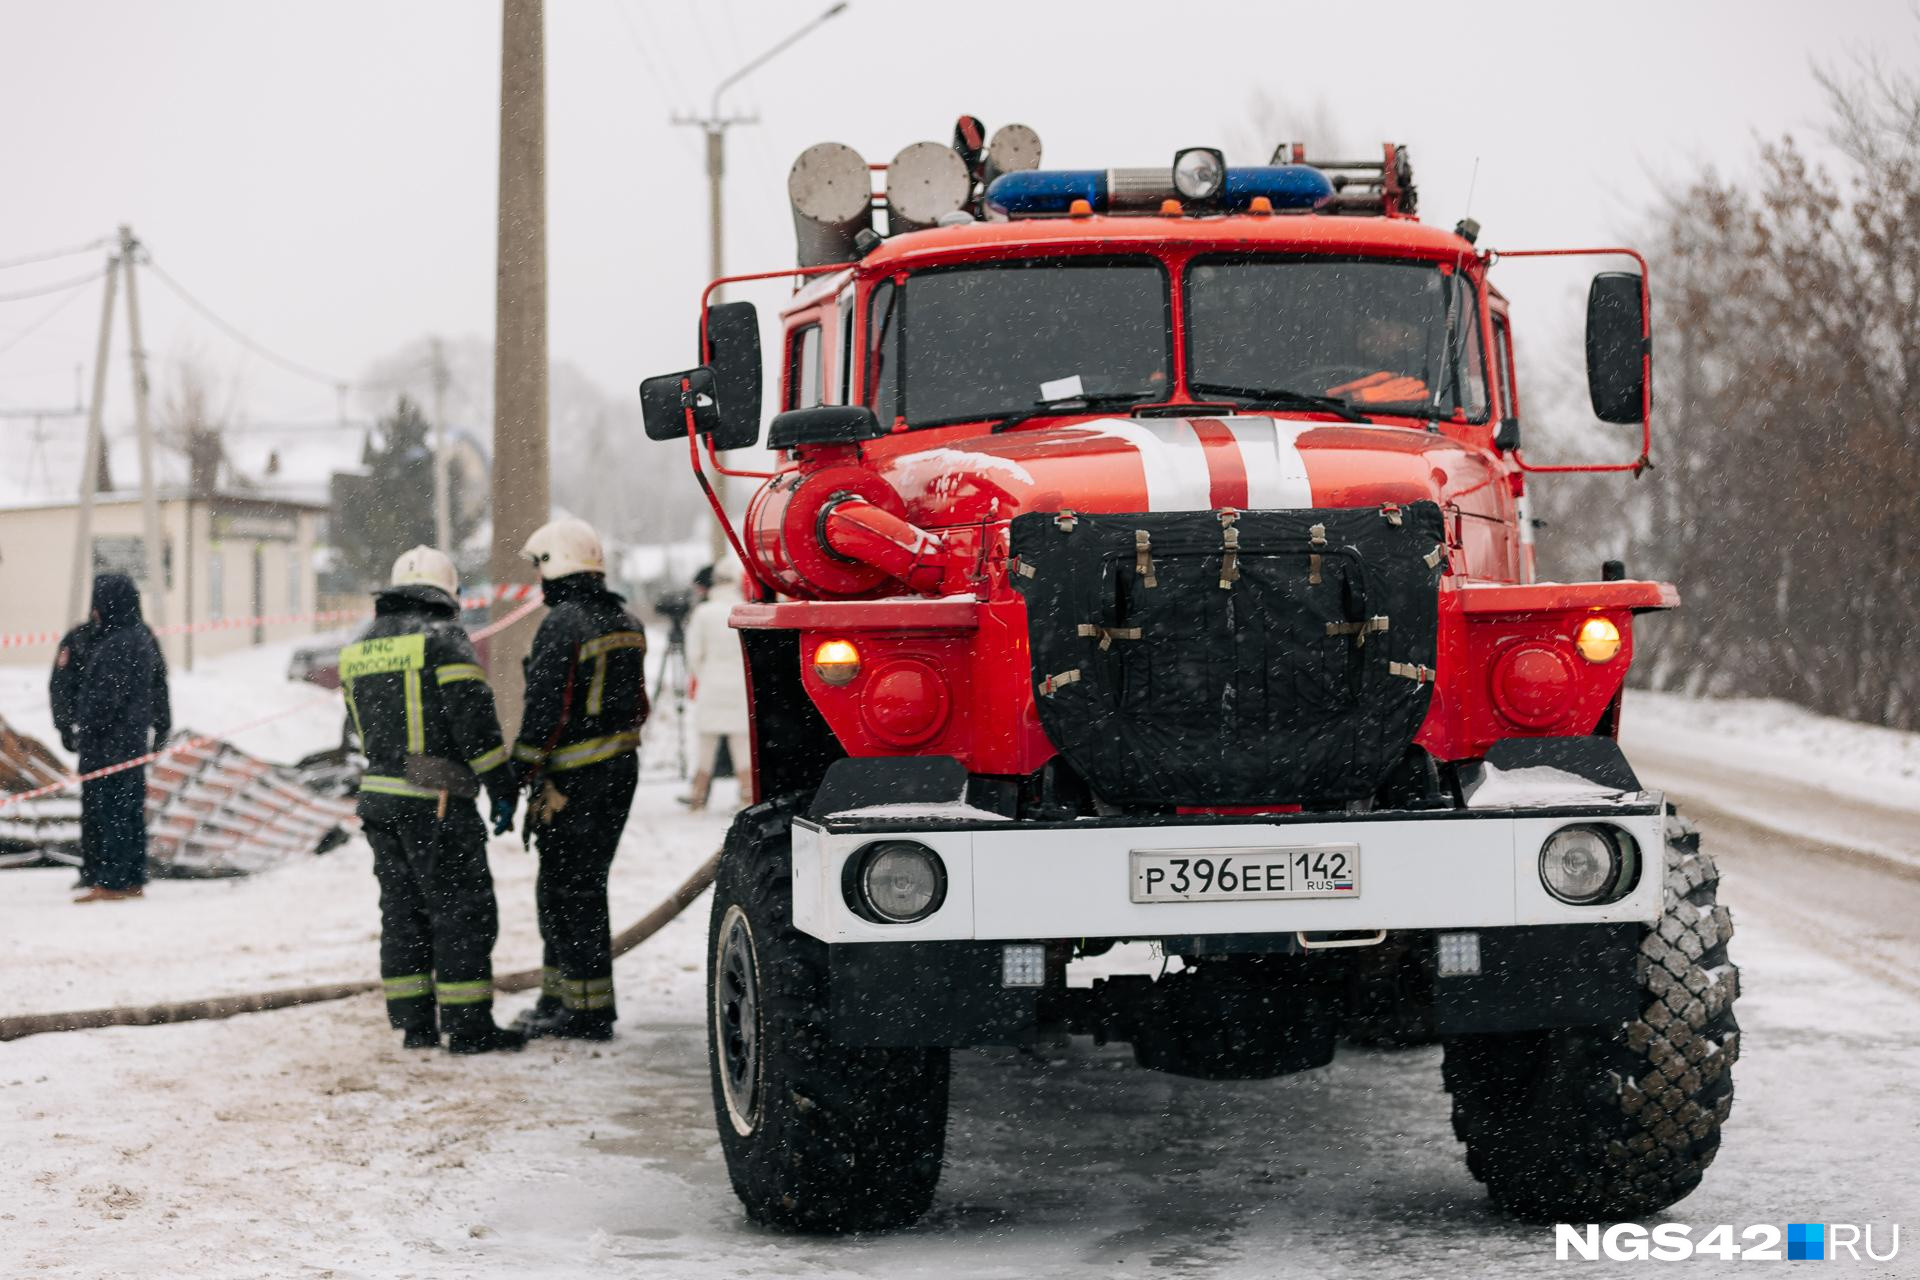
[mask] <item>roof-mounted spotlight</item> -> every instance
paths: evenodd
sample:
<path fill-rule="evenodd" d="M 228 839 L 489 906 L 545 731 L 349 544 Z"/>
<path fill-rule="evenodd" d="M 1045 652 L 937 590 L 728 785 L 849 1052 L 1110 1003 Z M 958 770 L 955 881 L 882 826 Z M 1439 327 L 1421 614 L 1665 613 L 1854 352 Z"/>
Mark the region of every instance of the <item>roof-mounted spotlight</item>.
<path fill-rule="evenodd" d="M 1212 203 L 1219 197 L 1226 183 L 1227 169 L 1223 153 L 1218 149 L 1206 147 L 1191 147 L 1177 152 L 1172 167 L 1172 184 L 1182 200 L 1191 203 Z"/>

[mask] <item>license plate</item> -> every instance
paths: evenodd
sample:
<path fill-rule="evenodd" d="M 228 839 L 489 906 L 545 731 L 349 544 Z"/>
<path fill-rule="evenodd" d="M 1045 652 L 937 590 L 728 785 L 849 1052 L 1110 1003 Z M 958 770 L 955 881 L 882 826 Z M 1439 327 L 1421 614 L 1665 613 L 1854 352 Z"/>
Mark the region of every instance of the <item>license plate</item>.
<path fill-rule="evenodd" d="M 1286 847 L 1258 847 L 1131 851 L 1131 899 L 1134 903 L 1254 900 L 1304 898 L 1357 898 L 1359 894 L 1359 845 L 1353 843 Z"/>

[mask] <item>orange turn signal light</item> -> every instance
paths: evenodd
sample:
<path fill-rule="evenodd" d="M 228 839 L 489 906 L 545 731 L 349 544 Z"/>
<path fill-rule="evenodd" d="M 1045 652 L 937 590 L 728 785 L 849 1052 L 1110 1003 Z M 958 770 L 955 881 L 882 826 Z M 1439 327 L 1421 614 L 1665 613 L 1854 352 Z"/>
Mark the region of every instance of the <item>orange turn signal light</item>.
<path fill-rule="evenodd" d="M 1584 620 L 1577 631 L 1575 645 L 1581 656 L 1590 662 L 1598 664 L 1611 661 L 1618 653 L 1623 642 L 1619 629 L 1610 619 L 1594 615 Z"/>
<path fill-rule="evenodd" d="M 848 684 L 859 674 L 861 657 L 855 645 L 848 640 L 834 639 L 825 641 L 818 645 L 813 656 L 814 673 L 824 682 L 835 687 Z"/>
<path fill-rule="evenodd" d="M 1179 216 L 1184 212 L 1180 200 L 1168 198 L 1161 201 L 1160 209 L 1161 215 L 1172 216 Z"/>
<path fill-rule="evenodd" d="M 1083 198 L 1075 198 L 1069 206 L 1069 215 L 1075 217 L 1090 217 L 1093 211 L 1090 201 Z"/>

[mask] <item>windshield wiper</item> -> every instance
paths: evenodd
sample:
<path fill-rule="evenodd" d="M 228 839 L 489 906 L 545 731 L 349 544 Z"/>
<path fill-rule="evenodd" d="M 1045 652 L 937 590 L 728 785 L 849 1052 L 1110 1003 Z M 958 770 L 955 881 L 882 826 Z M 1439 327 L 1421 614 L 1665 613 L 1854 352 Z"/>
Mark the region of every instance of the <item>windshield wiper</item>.
<path fill-rule="evenodd" d="M 999 420 L 990 429 L 990 433 L 1000 433 L 1044 414 L 1070 409 L 1075 406 L 1089 409 L 1131 406 L 1159 395 L 1154 391 L 1108 392 L 1083 393 L 1044 400 L 1035 400 L 1033 408 Z"/>
<path fill-rule="evenodd" d="M 1189 389 L 1194 392 L 1226 396 L 1249 402 L 1248 407 L 1314 409 L 1333 414 L 1351 422 L 1371 424 L 1373 420 L 1345 399 L 1287 389 L 1255 388 L 1207 382 L 1190 382 Z"/>

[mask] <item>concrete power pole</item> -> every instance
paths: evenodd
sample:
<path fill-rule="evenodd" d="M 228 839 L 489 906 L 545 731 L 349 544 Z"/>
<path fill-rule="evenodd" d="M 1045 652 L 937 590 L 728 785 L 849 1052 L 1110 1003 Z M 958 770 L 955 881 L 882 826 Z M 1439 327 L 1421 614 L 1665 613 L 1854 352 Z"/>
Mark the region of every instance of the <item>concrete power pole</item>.
<path fill-rule="evenodd" d="M 436 336 L 432 341 L 431 358 L 431 375 L 433 389 L 435 546 L 450 556 L 455 556 L 452 538 L 445 396 L 450 381 L 442 341 Z"/>
<path fill-rule="evenodd" d="M 142 342 L 137 294 L 136 254 L 140 246 L 128 226 L 120 227 L 120 262 L 125 277 L 139 466 L 141 481 L 147 589 L 144 595 L 148 622 L 156 626 L 165 625 L 167 592 L 164 563 L 164 545 L 154 471 L 152 434 L 149 408 L 150 392 L 145 350 Z"/>
<path fill-rule="evenodd" d="M 549 519 L 547 296 L 545 208 L 543 0 L 504 0 L 501 92 L 492 499 L 493 536 L 489 568 L 494 583 L 536 581 L 532 568 L 519 554 L 531 534 Z M 507 735 L 517 733 L 525 690 L 521 660 L 530 647 L 531 628 L 521 625 L 501 633 L 490 641 L 490 674 Z M 512 610 L 514 602 L 496 602 L 494 617 Z"/>
<path fill-rule="evenodd" d="M 83 465 L 79 483 L 79 506 L 67 616 L 70 624 L 85 620 L 90 608 L 90 582 L 93 570 L 92 541 L 92 514 L 99 477 L 103 438 L 102 416 L 110 349 L 111 329 L 118 276 L 118 261 L 110 256 L 104 281 L 103 300 Z"/>

